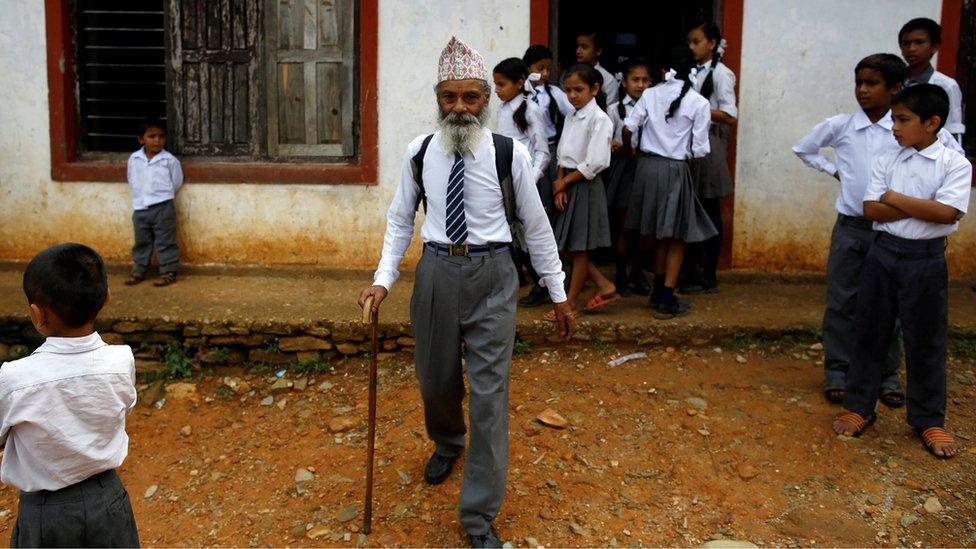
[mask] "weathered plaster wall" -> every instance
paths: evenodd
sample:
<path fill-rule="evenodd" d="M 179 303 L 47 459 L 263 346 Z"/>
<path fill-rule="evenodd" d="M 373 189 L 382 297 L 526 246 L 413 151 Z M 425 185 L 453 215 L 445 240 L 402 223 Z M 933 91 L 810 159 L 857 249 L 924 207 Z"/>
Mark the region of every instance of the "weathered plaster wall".
<path fill-rule="evenodd" d="M 382 243 L 386 211 L 399 176 L 403 150 L 414 136 L 432 130 L 435 113 L 433 86 L 439 52 L 453 32 L 483 53 L 490 67 L 505 57 L 520 55 L 528 44 L 528 1 L 484 2 L 477 0 L 429 0 L 425 2 L 382 0 L 379 5 L 379 180 L 377 186 L 297 185 L 187 184 L 177 197 L 183 260 L 195 263 L 289 264 L 367 267 L 375 265 Z M 126 184 L 51 182 L 50 175 L 44 10 L 42 1 L 0 0 L 0 72 L 3 76 L 3 100 L 0 109 L 0 259 L 26 259 L 45 246 L 58 241 L 80 241 L 96 247 L 108 260 L 127 261 L 132 240 L 130 194 Z"/>
<path fill-rule="evenodd" d="M 863 0 L 853 3 L 846 0 L 746 0 L 744 7 L 742 67 L 740 78 L 740 121 L 738 129 L 733 262 L 738 267 L 765 269 L 822 269 L 826 262 L 830 231 L 836 215 L 833 207 L 838 185 L 833 178 L 805 167 L 791 152 L 791 145 L 813 126 L 829 116 L 858 109 L 854 96 L 853 69 L 859 59 L 876 52 L 899 53 L 896 34 L 905 21 L 918 16 L 940 20 L 941 0 Z M 963 220 L 960 232 L 952 239 L 949 258 L 955 275 L 976 273 L 976 218 Z"/>

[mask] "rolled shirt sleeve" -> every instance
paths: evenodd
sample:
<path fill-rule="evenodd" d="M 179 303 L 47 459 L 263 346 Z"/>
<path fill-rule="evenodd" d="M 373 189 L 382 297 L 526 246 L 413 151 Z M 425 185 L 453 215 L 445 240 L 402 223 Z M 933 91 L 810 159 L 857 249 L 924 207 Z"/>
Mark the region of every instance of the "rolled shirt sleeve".
<path fill-rule="evenodd" d="M 692 158 L 702 158 L 708 155 L 710 151 L 710 146 L 708 134 L 709 128 L 711 124 L 711 116 L 710 105 L 707 100 L 703 100 L 695 113 L 692 129 L 692 143 L 691 154 Z"/>
<path fill-rule="evenodd" d="M 399 276 L 399 266 L 412 240 L 416 213 L 416 207 L 420 191 L 413 175 L 412 158 L 419 150 L 425 136 L 419 136 L 407 148 L 397 189 L 387 213 L 387 225 L 380 262 L 374 276 L 374 285 L 382 286 L 389 291 Z"/>
<path fill-rule="evenodd" d="M 512 176 L 515 195 L 516 214 L 522 225 L 531 264 L 540 277 L 542 285 L 548 290 L 550 297 L 554 303 L 561 303 L 567 300 L 564 287 L 565 276 L 552 229 L 538 193 L 528 150 L 520 143 L 516 141 L 514 145 Z"/>
<path fill-rule="evenodd" d="M 962 214 L 967 213 L 972 180 L 972 166 L 968 160 L 961 155 L 951 155 L 949 164 L 946 170 L 946 176 L 943 184 L 936 193 L 935 200 L 940 203 L 954 208 Z"/>
<path fill-rule="evenodd" d="M 170 169 L 170 177 L 173 184 L 173 193 L 177 192 L 183 184 L 184 178 L 180 161 L 176 157 L 171 157 L 169 169 Z"/>
<path fill-rule="evenodd" d="M 724 112 L 733 118 L 737 118 L 737 110 L 735 90 L 735 76 L 729 68 L 723 66 L 724 70 L 716 70 L 713 74 L 714 93 L 717 103 L 717 110 Z"/>
<path fill-rule="evenodd" d="M 611 158 L 611 141 L 613 133 L 613 125 L 609 117 L 601 111 L 590 114 L 591 119 L 589 127 L 590 138 L 587 147 L 586 156 L 583 162 L 577 165 L 576 169 L 588 180 L 592 180 L 602 171 L 609 167 Z"/>
<path fill-rule="evenodd" d="M 647 97 L 647 92 L 645 92 L 637 102 L 631 111 L 623 121 L 623 126 L 633 134 L 637 134 L 639 129 L 646 121 L 648 114 L 645 97 Z"/>

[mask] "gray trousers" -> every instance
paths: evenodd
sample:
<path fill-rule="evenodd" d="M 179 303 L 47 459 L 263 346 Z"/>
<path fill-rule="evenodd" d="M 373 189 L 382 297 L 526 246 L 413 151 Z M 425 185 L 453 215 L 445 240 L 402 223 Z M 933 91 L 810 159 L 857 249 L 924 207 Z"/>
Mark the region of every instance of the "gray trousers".
<path fill-rule="evenodd" d="M 458 456 L 464 448 L 466 431 L 462 405 L 465 394 L 462 355 L 470 392 L 469 410 L 470 440 L 464 467 L 459 509 L 460 523 L 470 535 L 484 535 L 498 512 L 504 497 L 508 466 L 509 366 L 514 343 L 518 284 L 514 262 L 509 251 L 504 249 L 482 257 L 454 257 L 436 254 L 425 247 L 417 272 L 411 306 L 411 318 L 416 341 L 415 368 L 423 401 L 427 433 L 436 445 L 436 453 L 448 457 Z"/>
<path fill-rule="evenodd" d="M 21 492 L 18 515 L 12 532 L 11 547 L 138 547 L 140 543 L 136 525 L 128 495 L 115 470 L 109 470 L 57 491 Z"/>
<path fill-rule="evenodd" d="M 170 200 L 149 206 L 146 210 L 135 210 L 132 217 L 134 232 L 134 244 L 132 251 L 134 273 L 144 273 L 148 271 L 154 244 L 160 273 L 177 272 L 179 265 L 179 251 L 176 234 L 177 219 L 174 201 Z"/>
<path fill-rule="evenodd" d="M 825 390 L 845 389 L 848 370 L 857 349 L 857 326 L 855 320 L 857 306 L 859 279 L 865 259 L 876 234 L 868 220 L 839 215 L 833 229 L 827 268 L 827 291 L 826 308 L 823 320 L 823 332 L 825 352 Z M 886 357 L 881 388 L 882 393 L 903 392 L 898 372 L 902 356 L 900 330 L 896 324 Z"/>

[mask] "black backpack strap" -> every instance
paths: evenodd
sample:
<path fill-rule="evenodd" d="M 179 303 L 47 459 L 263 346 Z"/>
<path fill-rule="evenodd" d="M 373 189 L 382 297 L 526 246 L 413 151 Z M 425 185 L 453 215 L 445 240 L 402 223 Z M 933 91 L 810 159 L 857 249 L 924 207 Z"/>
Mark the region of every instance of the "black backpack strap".
<path fill-rule="evenodd" d="M 514 155 L 514 146 L 512 138 L 493 133 L 492 135 L 495 151 L 495 156 L 496 172 L 501 188 L 506 218 L 507 222 L 512 225 L 516 219 L 515 210 L 515 195 L 514 186 L 512 178 L 512 166 Z"/>
<path fill-rule="evenodd" d="M 431 134 L 425 137 L 419 150 L 411 159 L 413 175 L 415 181 L 419 188 L 419 192 L 417 202 L 415 206 L 415 211 L 418 210 L 422 202 L 426 214 L 427 205 L 425 189 L 423 181 L 423 168 L 426 151 L 434 134 Z"/>

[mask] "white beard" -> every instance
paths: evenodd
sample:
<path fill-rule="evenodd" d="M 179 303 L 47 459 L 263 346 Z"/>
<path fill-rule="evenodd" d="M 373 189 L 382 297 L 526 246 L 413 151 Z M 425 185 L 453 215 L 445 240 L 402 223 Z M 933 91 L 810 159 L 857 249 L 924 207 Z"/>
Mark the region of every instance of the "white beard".
<path fill-rule="evenodd" d="M 483 136 L 483 130 L 486 126 L 489 114 L 487 109 L 483 109 L 477 116 L 468 113 L 459 114 L 452 112 L 445 114 L 438 109 L 438 126 L 441 131 L 441 141 L 446 150 L 462 155 L 471 152 L 480 142 Z M 458 124 L 459 120 L 467 123 Z"/>

